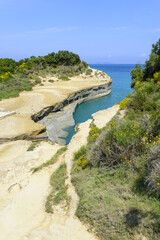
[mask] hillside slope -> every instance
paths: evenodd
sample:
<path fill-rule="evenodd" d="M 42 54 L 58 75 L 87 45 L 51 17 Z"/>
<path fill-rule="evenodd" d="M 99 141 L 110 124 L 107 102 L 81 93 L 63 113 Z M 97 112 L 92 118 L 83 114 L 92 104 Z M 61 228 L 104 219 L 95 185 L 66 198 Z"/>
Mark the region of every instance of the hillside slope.
<path fill-rule="evenodd" d="M 83 146 L 75 155 L 75 159 L 72 178 L 73 183 L 80 199 L 76 214 L 81 220 L 90 225 L 90 229 L 94 229 L 100 239 L 111 240 L 115 239 L 126 240 L 131 239 L 156 240 L 160 239 L 160 112 L 160 40 L 155 44 L 153 44 L 151 53 L 149 59 L 145 64 L 145 68 L 143 70 L 139 64 L 130 72 L 133 80 L 131 85 L 134 89 L 133 93 L 129 94 L 120 104 L 120 109 L 123 109 L 123 114 L 118 113 L 105 127 L 98 124 L 98 120 L 92 123 L 92 127 L 89 133 L 87 145 Z M 103 113 L 98 116 L 104 116 Z"/>

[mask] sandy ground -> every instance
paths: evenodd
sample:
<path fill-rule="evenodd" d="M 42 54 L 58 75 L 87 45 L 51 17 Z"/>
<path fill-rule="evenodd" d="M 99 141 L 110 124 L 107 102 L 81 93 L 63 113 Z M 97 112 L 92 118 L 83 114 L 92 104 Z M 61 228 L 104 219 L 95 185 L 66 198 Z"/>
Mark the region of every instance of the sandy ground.
<path fill-rule="evenodd" d="M 22 139 L 26 136 L 33 138 L 46 129 L 44 125 L 38 124 L 31 120 L 31 119 L 28 115 L 14 114 L 14 115 L 6 117 L 6 118 L 0 120 L 0 139 L 12 139 L 17 138 Z"/>
<path fill-rule="evenodd" d="M 94 124 L 99 128 L 101 128 L 105 127 L 106 123 L 110 121 L 118 111 L 120 109 L 118 103 L 117 105 L 113 105 L 115 106 L 109 108 L 105 110 L 102 110 L 97 112 L 92 115 L 94 122 Z"/>
<path fill-rule="evenodd" d="M 48 82 L 48 78 L 46 76 L 45 81 L 44 83 L 43 81 L 44 86 L 35 86 L 32 91 L 20 93 L 20 96 L 16 98 L 6 99 L 0 101 L 0 108 L 4 108 L 6 112 L 7 111 L 13 111 L 17 110 L 20 114 L 29 115 L 29 116 L 40 111 L 41 110 L 46 107 L 54 104 L 64 100 L 68 95 L 82 89 L 90 87 L 97 86 L 101 84 L 105 84 L 106 82 L 111 81 L 109 76 L 105 73 L 105 77 L 100 77 L 90 76 L 86 77 L 82 76 L 72 77 L 71 80 L 67 81 L 57 81 L 52 83 Z"/>
<path fill-rule="evenodd" d="M 64 154 L 60 156 L 57 162 L 53 165 L 33 174 L 31 173 L 30 169 L 37 166 L 50 159 L 61 146 L 57 144 L 51 144 L 47 142 L 42 142 L 32 151 L 27 151 L 28 148 L 32 142 L 22 140 L 6 143 L 0 145 L 0 197 L 0 240 L 96 240 L 97 238 L 91 233 L 87 232 L 87 227 L 83 225 L 75 215 L 79 199 L 71 182 L 71 173 L 73 154 L 76 151 L 83 145 L 87 144 L 87 137 L 90 129 L 89 126 L 92 120 L 90 119 L 84 123 L 83 123 L 78 126 L 78 132 L 73 137 L 68 146 L 68 150 Z M 55 208 L 54 214 L 47 214 L 45 211 L 45 206 L 46 198 L 50 190 L 49 179 L 51 173 L 55 171 L 64 162 L 66 162 L 67 168 L 67 175 L 66 184 L 68 187 L 68 194 L 71 198 L 70 206 L 68 211 L 65 211 L 61 205 Z M 94 114 L 94 121 L 100 123 L 100 118 L 104 126 L 110 118 L 110 113 L 113 117 L 117 110 L 117 106 L 113 106 L 112 108 L 103 111 L 106 115 L 108 110 L 109 118 L 104 118 L 101 110 L 101 119 L 99 114 Z"/>

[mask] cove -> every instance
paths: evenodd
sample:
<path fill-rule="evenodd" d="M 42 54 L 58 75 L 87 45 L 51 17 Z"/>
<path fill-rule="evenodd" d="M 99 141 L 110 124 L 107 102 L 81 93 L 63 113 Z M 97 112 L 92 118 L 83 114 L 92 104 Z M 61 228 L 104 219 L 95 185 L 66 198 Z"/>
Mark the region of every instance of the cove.
<path fill-rule="evenodd" d="M 103 110 L 112 106 L 118 102 L 122 101 L 127 95 L 133 91 L 130 87 L 131 81 L 130 71 L 135 67 L 135 64 L 90 64 L 90 67 L 96 69 L 103 71 L 109 75 L 112 79 L 112 85 L 111 90 L 112 90 L 110 94 L 106 96 L 92 100 L 87 101 L 80 104 L 76 107 L 73 117 L 74 117 L 75 125 L 64 129 L 67 133 L 66 139 L 66 143 L 67 145 L 70 141 L 75 132 L 75 126 L 80 123 L 84 122 L 91 118 L 92 118 L 92 114 L 100 110 Z"/>

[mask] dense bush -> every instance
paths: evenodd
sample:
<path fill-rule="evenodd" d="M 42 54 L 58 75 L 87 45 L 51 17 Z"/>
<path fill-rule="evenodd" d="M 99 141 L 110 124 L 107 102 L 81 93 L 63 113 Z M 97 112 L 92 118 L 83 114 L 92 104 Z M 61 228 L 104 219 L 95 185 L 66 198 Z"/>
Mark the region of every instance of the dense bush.
<path fill-rule="evenodd" d="M 131 87 L 135 87 L 136 82 L 139 81 L 148 81 L 155 77 L 157 77 L 156 75 L 154 76 L 155 73 L 160 71 L 160 38 L 157 43 L 152 45 L 151 53 L 149 57 L 149 60 L 145 62 L 144 69 L 141 68 L 141 65 L 137 64 L 133 70 L 131 72 L 132 80 Z"/>
<path fill-rule="evenodd" d="M 120 103 L 120 109 L 124 109 L 127 105 L 128 101 L 130 100 L 130 98 L 127 98 L 123 99 Z"/>
<path fill-rule="evenodd" d="M 82 156 L 86 154 L 86 150 L 85 146 L 83 146 L 79 149 L 80 150 L 74 153 L 74 158 L 76 162 L 81 156 Z"/>
<path fill-rule="evenodd" d="M 134 165 L 134 158 L 144 152 L 145 152 L 146 148 L 146 147 L 143 141 L 142 142 L 142 137 L 145 136 L 146 131 L 145 127 L 141 126 L 137 121 L 131 121 L 127 119 L 122 120 L 124 121 L 112 121 L 108 126 L 97 139 L 90 151 L 89 157 L 90 163 L 93 166 L 107 167 L 107 168 L 120 163 L 125 163 L 129 164 Z"/>
<path fill-rule="evenodd" d="M 57 78 L 60 79 L 64 81 L 66 81 L 70 80 L 67 75 L 61 75 Z"/>
<path fill-rule="evenodd" d="M 4 59 L 0 59 L 0 100 L 4 98 L 14 97 L 18 96 L 20 91 L 27 90 L 25 91 L 32 90 L 33 85 L 39 84 L 43 85 L 38 77 L 39 76 L 44 77 L 55 74 L 58 78 L 65 81 L 70 79 L 69 77 L 75 76 L 85 72 L 88 67 L 88 63 L 81 61 L 78 55 L 68 51 L 60 51 L 57 53 L 53 52 L 43 57 L 39 56 L 39 57 L 32 56 L 28 58 L 23 59 L 17 62 L 15 60 L 6 58 Z"/>
<path fill-rule="evenodd" d="M 142 68 L 140 64 L 136 64 L 135 68 L 131 70 L 131 74 L 132 78 L 133 82 L 132 80 L 131 86 L 132 88 L 136 85 L 138 84 L 136 83 L 140 83 L 141 80 L 142 82 L 143 76 L 143 72 Z"/>
<path fill-rule="evenodd" d="M 86 75 L 91 75 L 92 71 L 93 73 L 92 68 L 91 70 L 90 68 L 86 70 Z"/>
<path fill-rule="evenodd" d="M 151 82 L 141 82 L 136 88 L 135 86 L 135 91 L 130 95 L 130 99 L 128 99 L 127 104 L 126 104 L 129 109 L 133 109 L 136 111 L 153 111 L 159 108 L 159 106 L 158 102 L 160 99 L 160 95 L 158 94 L 157 93 L 157 87 L 155 83 Z"/>
<path fill-rule="evenodd" d="M 5 73 L 8 72 L 14 72 L 16 66 L 18 66 L 18 64 L 15 60 L 7 58 L 3 58 L 5 59 L 0 59 L 0 75 Z"/>
<path fill-rule="evenodd" d="M 74 171 L 78 169 L 78 167 L 81 167 L 82 169 L 86 168 L 86 167 L 89 163 L 89 161 L 87 157 L 85 156 L 81 156 L 77 161 L 77 162 L 74 168 Z"/>

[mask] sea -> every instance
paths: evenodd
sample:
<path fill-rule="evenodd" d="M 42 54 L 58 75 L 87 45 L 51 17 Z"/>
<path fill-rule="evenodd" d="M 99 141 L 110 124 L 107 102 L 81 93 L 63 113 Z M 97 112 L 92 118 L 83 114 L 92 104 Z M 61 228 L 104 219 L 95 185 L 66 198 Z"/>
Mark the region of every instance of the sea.
<path fill-rule="evenodd" d="M 75 132 L 75 126 L 80 123 L 84 122 L 91 118 L 92 118 L 92 114 L 100 110 L 103 110 L 110 107 L 123 100 L 127 95 L 133 91 L 130 86 L 131 84 L 131 77 L 130 73 L 131 71 L 135 66 L 135 64 L 90 64 L 90 67 L 96 69 L 103 71 L 109 75 L 112 79 L 111 93 L 109 95 L 99 98 L 92 100 L 87 101 L 80 104 L 76 107 L 74 114 L 75 125 L 67 128 L 64 130 L 68 132 L 68 136 L 66 138 L 66 143 L 67 145 L 70 141 Z"/>

